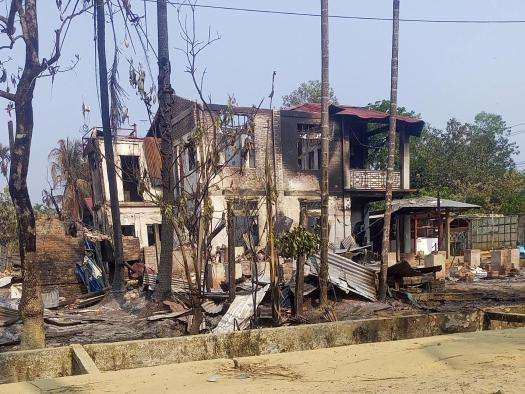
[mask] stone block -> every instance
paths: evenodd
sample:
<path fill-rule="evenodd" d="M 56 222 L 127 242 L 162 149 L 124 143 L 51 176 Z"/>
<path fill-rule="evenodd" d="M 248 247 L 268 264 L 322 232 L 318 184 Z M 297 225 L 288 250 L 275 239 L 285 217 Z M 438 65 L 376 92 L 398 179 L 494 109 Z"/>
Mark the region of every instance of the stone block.
<path fill-rule="evenodd" d="M 389 252 L 388 255 L 388 267 L 395 265 L 397 262 L 397 253 L 395 252 Z"/>
<path fill-rule="evenodd" d="M 510 263 L 511 267 L 519 270 L 520 266 L 520 260 L 519 249 L 510 249 Z"/>
<path fill-rule="evenodd" d="M 502 267 L 505 267 L 510 265 L 510 250 L 508 249 L 502 249 L 500 250 L 492 250 L 491 253 L 491 269 L 500 271 Z"/>
<path fill-rule="evenodd" d="M 425 267 L 441 266 L 442 268 L 440 271 L 436 272 L 436 279 L 442 279 L 446 277 L 446 261 L 445 254 L 441 253 L 437 252 L 439 253 L 433 253 L 426 256 L 424 261 L 425 263 Z"/>
<path fill-rule="evenodd" d="M 481 260 L 481 251 L 478 249 L 468 249 L 464 251 L 464 261 L 465 265 L 471 268 L 475 268 L 480 266 Z"/>

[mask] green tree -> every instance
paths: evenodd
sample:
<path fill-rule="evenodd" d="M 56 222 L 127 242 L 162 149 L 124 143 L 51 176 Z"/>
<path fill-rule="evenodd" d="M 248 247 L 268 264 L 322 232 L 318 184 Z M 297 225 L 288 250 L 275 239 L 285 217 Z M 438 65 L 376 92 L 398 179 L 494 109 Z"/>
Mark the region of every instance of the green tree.
<path fill-rule="evenodd" d="M 435 195 L 439 192 L 442 197 L 456 199 L 480 205 L 486 211 L 502 213 L 525 213 L 525 175 L 516 169 L 513 157 L 519 153 L 517 145 L 509 140 L 510 130 L 500 115 L 482 112 L 475 116 L 474 123 L 462 123 L 455 119 L 451 119 L 444 130 L 433 128 L 426 128 L 419 139 L 413 139 L 411 171 L 412 185 L 425 194 Z"/>
<path fill-rule="evenodd" d="M 387 137 L 386 133 L 376 134 L 371 136 L 368 142 L 369 148 L 368 156 L 367 160 L 368 160 L 367 164 L 369 168 L 374 169 L 386 170 L 387 154 L 388 154 L 387 143 Z M 368 109 L 388 113 L 390 112 L 390 100 L 381 100 L 370 103 L 365 107 Z M 405 116 L 409 116 L 418 118 L 421 116 L 415 112 L 404 107 L 398 107 L 398 115 Z M 395 168 L 399 168 L 398 142 L 398 138 L 396 138 Z"/>
<path fill-rule="evenodd" d="M 288 95 L 283 96 L 283 107 L 287 107 L 286 108 L 305 103 L 321 103 L 322 92 L 321 89 L 321 82 L 318 80 L 311 80 L 306 82 L 301 83 L 298 88 L 293 91 Z M 334 91 L 331 87 L 329 92 L 330 96 L 330 102 L 333 104 L 338 104 L 337 98 L 335 95 Z"/>

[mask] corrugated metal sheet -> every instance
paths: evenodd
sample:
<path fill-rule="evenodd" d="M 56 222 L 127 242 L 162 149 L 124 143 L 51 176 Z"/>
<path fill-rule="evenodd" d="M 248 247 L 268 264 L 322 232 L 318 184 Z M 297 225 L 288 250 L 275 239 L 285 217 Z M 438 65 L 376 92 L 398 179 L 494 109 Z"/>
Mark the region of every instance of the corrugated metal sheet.
<path fill-rule="evenodd" d="M 160 143 L 160 138 L 152 137 L 145 137 L 143 141 L 144 150 L 147 168 L 150 179 L 155 180 L 161 180 L 161 166 Z"/>
<path fill-rule="evenodd" d="M 389 114 L 384 112 L 373 110 L 367 108 L 344 105 L 330 105 L 330 114 L 348 116 L 362 120 L 381 123 L 389 123 Z M 419 135 L 425 124 L 424 121 L 415 117 L 399 115 L 396 118 L 400 125 L 406 126 L 411 125 L 414 133 Z M 313 113 L 321 113 L 321 104 L 317 103 L 304 103 L 291 107 L 290 110 L 301 111 Z"/>
<path fill-rule="evenodd" d="M 328 273 L 330 282 L 337 286 L 347 293 L 351 292 L 359 295 L 373 301 L 377 301 L 376 280 L 376 274 L 373 270 L 342 256 L 329 252 L 328 257 L 329 271 Z M 320 256 L 314 256 L 306 263 L 312 268 L 314 273 L 319 273 Z"/>
<path fill-rule="evenodd" d="M 423 197 L 404 199 L 400 199 L 392 201 L 392 211 L 394 212 L 403 209 L 409 210 L 414 209 L 420 209 L 437 208 L 438 204 L 438 200 L 436 197 L 426 196 L 428 197 Z M 461 210 L 479 208 L 479 206 L 477 205 L 446 199 L 440 199 L 440 206 L 442 209 Z"/>

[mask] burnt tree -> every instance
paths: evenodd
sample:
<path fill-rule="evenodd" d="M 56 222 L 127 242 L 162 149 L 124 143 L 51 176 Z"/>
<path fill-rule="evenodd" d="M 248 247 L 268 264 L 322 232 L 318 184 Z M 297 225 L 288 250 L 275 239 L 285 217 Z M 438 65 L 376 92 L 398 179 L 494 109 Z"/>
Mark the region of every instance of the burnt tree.
<path fill-rule="evenodd" d="M 171 287 L 173 260 L 173 246 L 174 230 L 172 225 L 173 211 L 175 199 L 174 194 L 174 178 L 172 166 L 174 161 L 173 145 L 171 129 L 171 105 L 173 90 L 170 82 L 171 68 L 169 56 L 167 10 L 167 0 L 158 0 L 157 5 L 158 43 L 158 64 L 159 68 L 158 81 L 159 116 L 157 133 L 161 138 L 160 150 L 162 162 L 161 172 L 162 194 L 161 213 L 162 217 L 161 228 L 161 248 L 158 275 L 158 283 L 155 290 L 155 299 L 162 300 L 171 294 Z"/>
<path fill-rule="evenodd" d="M 27 177 L 34 124 L 33 111 L 33 99 L 37 79 L 45 75 L 53 76 L 61 71 L 57 63 L 60 58 L 64 27 L 69 26 L 72 19 L 86 11 L 90 5 L 86 1 L 79 7 L 78 1 L 72 10 L 59 8 L 61 22 L 54 35 L 53 49 L 50 57 L 40 59 L 39 50 L 40 41 L 38 23 L 37 0 L 11 0 L 7 16 L 0 16 L 1 31 L 8 41 L 7 45 L 0 46 L 1 50 L 13 50 L 17 41 L 24 42 L 24 62 L 21 74 L 17 77 L 13 76 L 11 83 L 16 84 L 16 92 L 9 92 L 9 82 L 6 82 L 6 90 L 0 90 L 0 96 L 12 102 L 14 106 L 16 124 L 15 135 L 11 152 L 11 161 L 9 179 L 9 191 L 17 213 L 19 245 L 19 251 L 22 265 L 23 287 L 19 309 L 23 323 L 23 329 L 21 337 L 21 345 L 23 349 L 40 348 L 45 346 L 45 340 L 43 322 L 43 305 L 38 267 L 35 260 L 36 246 L 36 237 L 35 218 L 27 186 Z M 3 73 L 7 73 L 4 67 Z"/>

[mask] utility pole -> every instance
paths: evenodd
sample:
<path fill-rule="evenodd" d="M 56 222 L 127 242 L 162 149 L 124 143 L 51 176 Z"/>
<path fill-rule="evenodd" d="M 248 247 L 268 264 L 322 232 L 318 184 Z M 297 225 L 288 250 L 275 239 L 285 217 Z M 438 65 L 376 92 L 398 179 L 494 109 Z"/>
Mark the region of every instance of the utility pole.
<path fill-rule="evenodd" d="M 171 114 L 173 110 L 171 103 L 173 92 L 170 80 L 171 74 L 171 68 L 169 56 L 167 10 L 167 0 L 157 0 L 158 48 L 158 63 L 159 69 L 158 80 L 159 120 L 157 126 L 157 135 L 160 134 L 161 140 L 160 149 L 162 165 L 161 170 L 162 196 L 161 219 L 161 248 L 158 272 L 158 282 L 155 292 L 155 298 L 160 301 L 171 294 L 171 287 L 173 263 L 173 245 L 174 231 L 172 222 L 173 218 L 175 201 L 174 190 L 175 183 L 172 165 L 174 158 L 173 144 L 171 130 Z"/>
<path fill-rule="evenodd" d="M 104 0 L 96 0 L 96 10 L 97 43 L 99 67 L 100 97 L 103 132 L 104 147 L 108 177 L 110 196 L 110 206 L 112 219 L 115 269 L 113 277 L 112 288 L 112 292 L 122 292 L 124 289 L 124 275 L 122 259 L 123 254 L 122 235 L 118 197 L 114 156 L 113 145 L 110 123 L 110 118 L 107 71 L 105 41 L 105 17 Z"/>
<path fill-rule="evenodd" d="M 399 16 L 400 0 L 393 0 L 393 20 L 392 43 L 391 76 L 390 118 L 388 137 L 388 156 L 386 178 L 385 208 L 382 247 L 382 259 L 379 288 L 379 298 L 382 302 L 386 299 L 388 260 L 388 256 L 390 245 L 390 233 L 392 209 L 393 179 L 396 136 L 397 104 L 398 74 L 399 27 Z"/>
<path fill-rule="evenodd" d="M 321 121 L 321 148 L 322 158 L 321 181 L 321 241 L 319 282 L 320 292 L 320 301 L 321 307 L 326 307 L 328 300 L 328 282 L 328 245 L 329 231 L 328 216 L 329 194 L 328 169 L 329 159 L 329 102 L 330 98 L 329 91 L 329 32 L 328 9 L 328 0 L 321 0 L 321 42 L 322 64 L 322 74 Z"/>

